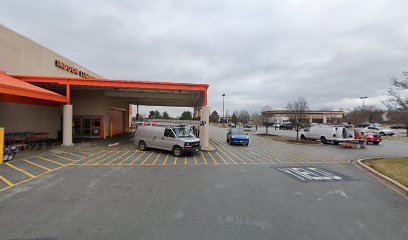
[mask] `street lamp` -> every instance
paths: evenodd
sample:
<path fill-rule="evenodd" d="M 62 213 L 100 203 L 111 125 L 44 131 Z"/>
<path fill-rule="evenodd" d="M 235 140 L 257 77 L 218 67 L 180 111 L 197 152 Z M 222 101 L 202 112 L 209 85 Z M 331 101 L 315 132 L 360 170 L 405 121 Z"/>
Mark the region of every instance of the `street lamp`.
<path fill-rule="evenodd" d="M 360 98 L 362 101 L 362 108 L 366 107 L 365 106 L 365 99 L 369 98 L 366 96 L 364 97 L 360 97 Z"/>
<path fill-rule="evenodd" d="M 225 121 L 224 112 L 224 98 L 226 94 L 224 93 L 222 94 L 223 100 L 223 109 L 222 113 L 223 117 L 223 121 Z"/>

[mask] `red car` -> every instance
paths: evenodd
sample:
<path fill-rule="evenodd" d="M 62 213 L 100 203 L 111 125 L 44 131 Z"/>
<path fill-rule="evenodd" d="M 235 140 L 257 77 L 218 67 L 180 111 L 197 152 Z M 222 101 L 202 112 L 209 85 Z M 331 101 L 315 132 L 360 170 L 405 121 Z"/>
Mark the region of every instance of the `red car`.
<path fill-rule="evenodd" d="M 369 142 L 370 142 L 376 145 L 380 143 L 383 139 L 382 138 L 379 134 L 373 133 L 365 133 L 360 129 L 358 128 L 354 128 L 354 131 L 355 139 L 361 139 L 362 133 L 364 133 L 366 137 L 368 143 Z"/>

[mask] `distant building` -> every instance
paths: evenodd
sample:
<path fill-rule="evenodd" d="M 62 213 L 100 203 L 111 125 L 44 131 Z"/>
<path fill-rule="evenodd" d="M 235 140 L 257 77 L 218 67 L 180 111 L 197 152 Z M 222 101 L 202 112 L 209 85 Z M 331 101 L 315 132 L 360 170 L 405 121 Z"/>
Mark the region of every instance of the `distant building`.
<path fill-rule="evenodd" d="M 305 115 L 305 119 L 308 119 L 309 123 L 340 123 L 342 120 L 344 116 L 344 111 L 307 111 Z M 286 117 L 290 118 L 290 111 L 286 110 L 274 110 L 270 111 L 266 111 L 262 112 L 262 115 L 268 117 L 269 119 Z"/>

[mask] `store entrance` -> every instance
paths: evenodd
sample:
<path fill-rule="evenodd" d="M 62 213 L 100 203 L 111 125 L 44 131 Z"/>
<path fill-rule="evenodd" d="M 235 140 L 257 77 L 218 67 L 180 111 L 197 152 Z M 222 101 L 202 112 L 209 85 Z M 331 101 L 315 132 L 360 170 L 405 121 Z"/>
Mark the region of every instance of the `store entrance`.
<path fill-rule="evenodd" d="M 94 115 L 90 116 L 84 115 L 74 115 L 73 118 L 73 137 L 76 138 L 101 138 L 102 136 L 102 122 L 103 116 Z"/>

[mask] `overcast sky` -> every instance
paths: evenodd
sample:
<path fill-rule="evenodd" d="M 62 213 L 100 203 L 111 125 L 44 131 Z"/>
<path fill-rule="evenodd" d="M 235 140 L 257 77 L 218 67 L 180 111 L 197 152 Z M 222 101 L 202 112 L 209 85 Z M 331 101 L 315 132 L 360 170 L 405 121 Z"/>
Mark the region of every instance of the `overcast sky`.
<path fill-rule="evenodd" d="M 18 32 L 107 78 L 200 83 L 210 83 L 209 106 L 221 113 L 222 107 L 222 93 L 226 93 L 226 108 L 230 111 L 244 109 L 255 111 L 266 105 L 276 109 L 283 109 L 289 101 L 301 96 L 306 98 L 313 109 L 319 109 L 322 105 L 336 108 L 347 108 L 361 105 L 360 96 L 369 96 L 366 103 L 381 105 L 381 100 L 389 85 L 389 78 L 408 70 L 408 0 L 343 0 L 289 0 L 239 1 L 147 0 L 143 1 L 129 0 L 102 1 L 58 0 L 28 1 L 20 0 L 6 1 L 0 0 L 0 22 Z M 172 115 L 178 115 L 180 110 L 170 109 Z"/>

